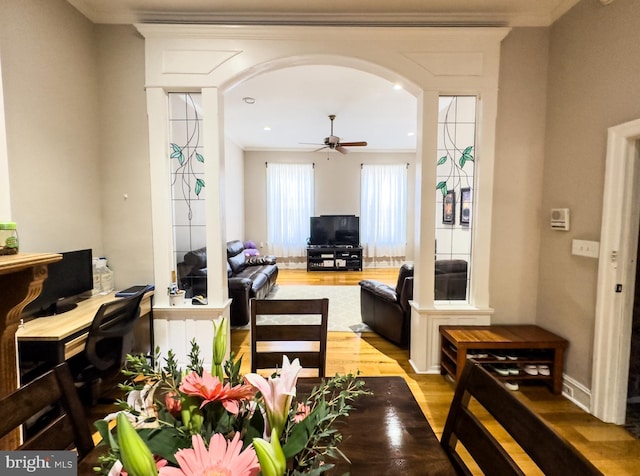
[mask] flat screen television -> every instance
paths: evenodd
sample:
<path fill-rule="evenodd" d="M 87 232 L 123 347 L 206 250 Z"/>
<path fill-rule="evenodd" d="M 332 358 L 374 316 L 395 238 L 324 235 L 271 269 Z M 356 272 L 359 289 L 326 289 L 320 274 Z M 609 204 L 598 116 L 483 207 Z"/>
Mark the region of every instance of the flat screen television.
<path fill-rule="evenodd" d="M 92 290 L 93 282 L 92 249 L 85 249 L 59 253 L 63 256 L 61 260 L 48 265 L 48 276 L 44 282 L 41 294 L 33 301 L 26 306 L 23 312 L 24 317 L 38 317 L 59 314 L 75 308 L 82 294 Z"/>
<path fill-rule="evenodd" d="M 359 246 L 360 241 L 359 236 L 359 217 L 352 215 L 323 215 L 310 218 L 310 237 L 309 244 L 313 246 Z"/>

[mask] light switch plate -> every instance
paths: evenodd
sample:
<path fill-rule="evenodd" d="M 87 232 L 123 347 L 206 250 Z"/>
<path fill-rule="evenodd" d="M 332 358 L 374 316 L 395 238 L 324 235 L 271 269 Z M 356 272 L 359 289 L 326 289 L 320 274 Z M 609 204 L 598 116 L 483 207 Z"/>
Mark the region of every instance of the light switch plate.
<path fill-rule="evenodd" d="M 575 238 L 572 242 L 572 254 L 574 255 L 595 258 L 599 258 L 599 242 L 594 241 L 580 240 L 576 240 Z"/>

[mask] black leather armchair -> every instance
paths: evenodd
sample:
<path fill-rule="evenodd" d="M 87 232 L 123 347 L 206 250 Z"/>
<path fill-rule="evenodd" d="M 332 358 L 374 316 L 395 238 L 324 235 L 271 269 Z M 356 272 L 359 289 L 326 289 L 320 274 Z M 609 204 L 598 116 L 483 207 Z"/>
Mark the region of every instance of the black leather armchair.
<path fill-rule="evenodd" d="M 362 280 L 359 284 L 361 288 L 361 313 L 362 321 L 374 331 L 391 341 L 401 346 L 405 346 L 409 343 L 410 321 L 410 309 L 409 302 L 413 297 L 413 265 L 403 264 L 400 269 L 397 283 L 395 288 L 383 283 L 373 280 Z"/>

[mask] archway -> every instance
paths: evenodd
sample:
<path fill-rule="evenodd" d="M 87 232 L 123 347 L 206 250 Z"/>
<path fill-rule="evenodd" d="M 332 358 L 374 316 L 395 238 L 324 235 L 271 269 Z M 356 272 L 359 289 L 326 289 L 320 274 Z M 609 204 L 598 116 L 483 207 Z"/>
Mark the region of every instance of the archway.
<path fill-rule="evenodd" d="M 171 235 L 166 231 L 170 218 L 170 198 L 163 186 L 167 176 L 166 95 L 168 91 L 201 90 L 205 113 L 203 133 L 209 159 L 204 167 L 208 182 L 223 184 L 224 133 L 220 117 L 223 106 L 222 92 L 240 79 L 280 65 L 291 65 L 323 56 L 340 60 L 349 65 L 382 75 L 394 73 L 416 87 L 414 93 L 418 101 L 415 251 L 416 271 L 412 312 L 411 363 L 418 372 L 439 372 L 438 328 L 440 324 L 488 323 L 492 311 L 489 307 L 489 266 L 493 188 L 493 177 L 500 43 L 509 30 L 505 28 L 373 28 L 345 29 L 337 27 L 236 26 L 232 28 L 212 25 L 145 25 L 136 26 L 146 40 L 146 73 L 152 189 L 155 283 L 162 288 L 173 266 L 171 259 Z M 482 161 L 478 163 L 478 177 L 474 214 L 477 227 L 474 238 L 475 258 L 470 271 L 474 281 L 470 301 L 463 306 L 434 307 L 434 270 L 435 210 L 432 193 L 426 193 L 436 181 L 436 170 L 438 102 L 441 93 L 475 95 L 481 98 L 478 115 L 483 119 L 476 145 L 482 152 Z M 207 233 L 207 249 L 221 251 L 209 254 L 209 304 L 197 310 L 168 307 L 166 296 L 158 295 L 156 320 L 185 321 L 195 316 L 223 315 L 228 309 L 223 234 L 220 230 L 223 219 L 222 198 L 218 190 L 207 188 L 207 218 L 218 232 Z M 159 346 L 169 342 L 170 332 L 158 337 Z"/>

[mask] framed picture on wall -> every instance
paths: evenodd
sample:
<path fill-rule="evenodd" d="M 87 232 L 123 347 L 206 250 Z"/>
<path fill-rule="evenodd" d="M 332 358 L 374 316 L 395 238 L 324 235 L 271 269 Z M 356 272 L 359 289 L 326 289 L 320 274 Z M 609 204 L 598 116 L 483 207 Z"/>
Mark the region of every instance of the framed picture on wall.
<path fill-rule="evenodd" d="M 443 199 L 443 217 L 442 222 L 445 224 L 455 224 L 455 191 L 451 190 L 446 193 Z"/>
<path fill-rule="evenodd" d="M 460 225 L 470 225 L 471 213 L 471 188 L 461 188 L 460 209 Z"/>

